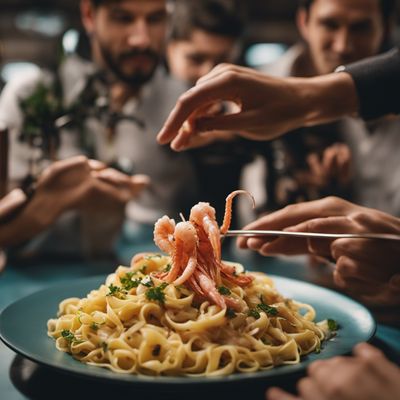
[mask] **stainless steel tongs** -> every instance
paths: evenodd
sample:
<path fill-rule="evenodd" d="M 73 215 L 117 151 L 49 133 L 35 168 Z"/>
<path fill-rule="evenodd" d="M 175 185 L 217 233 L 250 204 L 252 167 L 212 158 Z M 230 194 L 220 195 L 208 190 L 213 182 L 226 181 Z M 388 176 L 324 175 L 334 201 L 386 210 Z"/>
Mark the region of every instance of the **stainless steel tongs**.
<path fill-rule="evenodd" d="M 374 239 L 381 240 L 400 241 L 400 235 L 393 234 L 375 233 L 363 233 L 359 234 L 341 233 L 326 233 L 304 232 L 296 232 L 276 230 L 228 230 L 224 236 L 228 237 L 239 236 L 253 237 L 262 236 L 292 237 L 303 238 L 315 238 L 330 239 L 351 238 Z"/>

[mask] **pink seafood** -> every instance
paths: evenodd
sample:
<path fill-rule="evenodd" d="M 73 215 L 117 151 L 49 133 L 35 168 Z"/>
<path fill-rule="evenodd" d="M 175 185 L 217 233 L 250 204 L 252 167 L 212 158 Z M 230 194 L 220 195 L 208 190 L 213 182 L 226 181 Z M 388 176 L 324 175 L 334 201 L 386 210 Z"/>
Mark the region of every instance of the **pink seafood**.
<path fill-rule="evenodd" d="M 231 222 L 232 200 L 238 194 L 246 193 L 254 200 L 250 194 L 240 189 L 230 194 L 227 198 L 224 219 L 222 226 L 218 227 L 215 210 L 209 203 L 201 202 L 191 208 L 189 221 L 176 222 L 165 215 L 156 222 L 154 232 L 154 239 L 159 248 L 171 256 L 172 260 L 172 265 L 169 271 L 156 273 L 157 278 L 176 285 L 185 284 L 195 292 L 196 296 L 202 299 L 206 299 L 222 308 L 230 307 L 236 310 L 240 307 L 239 301 L 230 296 L 224 296 L 217 290 L 225 280 L 239 286 L 246 286 L 252 282 L 253 277 L 245 274 L 237 274 L 235 268 L 224 263 L 221 259 L 221 233 L 226 233 Z"/>

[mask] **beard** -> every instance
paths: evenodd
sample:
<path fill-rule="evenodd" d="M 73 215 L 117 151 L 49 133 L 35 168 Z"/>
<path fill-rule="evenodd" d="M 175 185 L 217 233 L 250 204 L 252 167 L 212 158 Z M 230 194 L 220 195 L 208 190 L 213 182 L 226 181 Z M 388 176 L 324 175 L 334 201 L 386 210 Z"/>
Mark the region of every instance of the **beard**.
<path fill-rule="evenodd" d="M 150 49 L 141 50 L 137 49 L 133 49 L 120 54 L 116 56 L 111 53 L 106 46 L 99 43 L 100 52 L 109 70 L 114 74 L 116 78 L 125 83 L 132 86 L 139 87 L 148 82 L 152 78 L 160 60 L 160 56 L 154 51 Z M 146 70 L 141 69 L 140 67 L 134 68 L 132 72 L 128 73 L 121 68 L 125 60 L 128 60 L 135 57 L 147 57 L 151 62 L 151 67 Z"/>

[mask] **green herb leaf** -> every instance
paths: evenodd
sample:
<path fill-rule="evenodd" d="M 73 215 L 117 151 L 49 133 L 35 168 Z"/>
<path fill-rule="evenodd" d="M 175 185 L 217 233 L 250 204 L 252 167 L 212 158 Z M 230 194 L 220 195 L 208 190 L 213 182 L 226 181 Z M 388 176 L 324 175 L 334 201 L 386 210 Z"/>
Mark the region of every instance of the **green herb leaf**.
<path fill-rule="evenodd" d="M 224 286 L 220 286 L 219 288 L 218 286 L 218 292 L 223 295 L 230 295 L 231 293 L 230 289 Z"/>
<path fill-rule="evenodd" d="M 159 286 L 155 287 L 151 287 L 145 294 L 148 300 L 155 301 L 157 301 L 162 304 L 164 303 L 165 299 L 164 289 L 168 286 L 168 283 L 164 282 Z"/>
<path fill-rule="evenodd" d="M 250 316 L 256 319 L 259 319 L 260 317 L 260 313 L 255 309 L 250 309 L 248 312 L 248 316 Z"/>
<path fill-rule="evenodd" d="M 109 288 L 109 294 L 108 292 L 107 296 L 112 296 L 116 297 L 120 299 L 124 299 L 126 294 L 126 293 L 121 287 L 110 284 L 108 288 Z"/>
<path fill-rule="evenodd" d="M 257 305 L 257 308 L 261 311 L 265 312 L 267 315 L 276 316 L 278 313 L 278 309 L 275 307 L 273 307 L 263 303 L 261 303 Z"/>
<path fill-rule="evenodd" d="M 77 339 L 76 339 L 75 335 L 69 330 L 65 329 L 61 331 L 61 336 L 71 344 L 74 343 L 81 343 L 84 341 Z"/>
<path fill-rule="evenodd" d="M 125 276 L 120 278 L 120 280 L 124 290 L 128 291 L 134 288 L 138 287 L 141 282 L 141 279 L 136 279 L 132 280 L 132 278 L 134 274 L 134 272 L 128 272 Z"/>
<path fill-rule="evenodd" d="M 164 268 L 163 272 L 169 272 L 171 269 L 172 266 L 169 262 L 165 268 Z"/>
<path fill-rule="evenodd" d="M 331 319 L 328 319 L 327 322 L 328 327 L 330 331 L 337 331 L 339 329 L 339 325 L 338 324 L 335 320 Z"/>
<path fill-rule="evenodd" d="M 226 313 L 227 318 L 232 319 L 236 317 L 236 314 L 234 310 L 230 308 L 227 308 Z"/>
<path fill-rule="evenodd" d="M 149 276 L 145 277 L 141 282 L 141 284 L 147 287 L 153 287 L 154 285 L 154 284 L 152 280 Z"/>

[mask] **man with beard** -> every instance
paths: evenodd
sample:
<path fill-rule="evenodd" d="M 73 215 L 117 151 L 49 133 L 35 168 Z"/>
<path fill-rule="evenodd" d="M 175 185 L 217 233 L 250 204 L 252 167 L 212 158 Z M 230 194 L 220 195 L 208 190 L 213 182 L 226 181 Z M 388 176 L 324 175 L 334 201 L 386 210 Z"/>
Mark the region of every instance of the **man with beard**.
<path fill-rule="evenodd" d="M 400 216 L 400 194 L 398 190 L 400 179 L 400 169 L 394 149 L 400 145 L 399 126 L 399 118 L 388 118 L 367 122 L 354 118 L 346 118 L 338 123 L 303 129 L 281 139 L 272 144 L 280 161 L 283 155 L 286 162 L 283 172 L 275 169 L 275 182 L 271 183 L 275 189 L 276 206 L 281 207 L 292 202 L 314 199 L 332 194 L 347 197 L 360 204 Z M 301 0 L 297 15 L 297 23 L 303 42 L 295 45 L 275 63 L 264 68 L 267 73 L 278 76 L 309 77 L 331 73 L 338 67 L 378 54 L 388 46 L 394 17 L 394 0 Z"/>
<path fill-rule="evenodd" d="M 187 210 L 197 198 L 192 162 L 187 154 L 177 154 L 156 144 L 156 135 L 184 87 L 167 76 L 159 65 L 164 49 L 167 20 L 167 0 L 81 0 L 82 21 L 89 38 L 92 61 L 88 61 L 75 55 L 69 57 L 62 63 L 55 77 L 45 72 L 8 84 L 0 100 L 0 117 L 10 129 L 10 175 L 13 186 L 34 181 L 48 162 L 81 154 L 101 161 L 104 166 L 114 167 L 126 175 L 145 174 L 151 179 L 148 187 L 126 204 L 126 213 L 132 224 L 152 226 L 156 219 L 165 214 L 175 216 Z M 60 218 L 46 232 L 29 244 L 28 250 L 37 254 L 86 252 L 90 255 L 108 252 L 113 248 L 112 240 L 121 226 L 121 211 L 125 207 L 118 198 L 103 205 L 102 196 L 97 196 L 85 210 L 63 212 Z M 125 189 L 125 177 L 105 174 L 102 179 L 117 189 Z M 54 130 L 44 131 L 48 124 L 31 126 L 41 118 L 49 122 Z M 148 178 L 136 177 L 140 189 Z M 43 108 L 49 112 L 45 117 L 37 115 Z M 35 136 L 29 135 L 33 128 L 39 131 Z M 35 216 L 39 222 L 46 219 L 39 214 Z"/>

